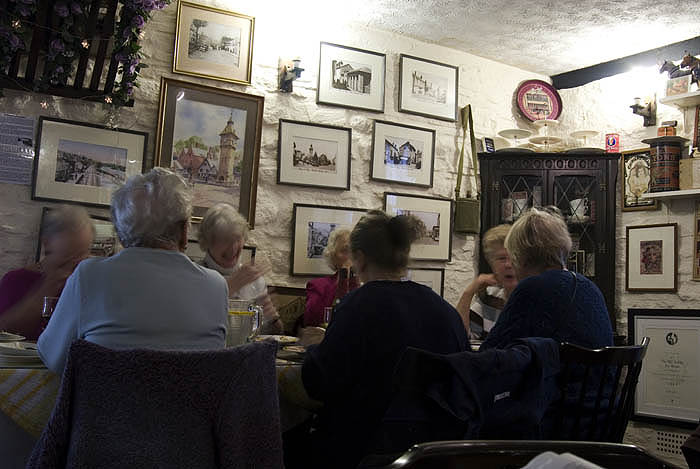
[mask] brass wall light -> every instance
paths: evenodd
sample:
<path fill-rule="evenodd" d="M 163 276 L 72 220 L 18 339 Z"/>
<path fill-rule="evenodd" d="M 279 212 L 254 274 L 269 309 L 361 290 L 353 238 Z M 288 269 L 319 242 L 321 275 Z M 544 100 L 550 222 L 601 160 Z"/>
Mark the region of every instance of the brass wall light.
<path fill-rule="evenodd" d="M 644 117 L 643 126 L 647 127 L 656 125 L 656 95 L 654 95 L 646 104 L 642 105 L 641 103 L 641 99 L 637 97 L 634 98 L 634 104 L 630 106 L 634 114 Z"/>

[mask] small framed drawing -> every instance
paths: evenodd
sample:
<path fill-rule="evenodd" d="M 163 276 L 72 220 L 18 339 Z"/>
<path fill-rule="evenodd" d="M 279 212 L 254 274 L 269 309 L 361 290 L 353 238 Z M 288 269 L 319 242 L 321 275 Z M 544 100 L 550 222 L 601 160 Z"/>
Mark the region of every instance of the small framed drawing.
<path fill-rule="evenodd" d="M 700 280 L 700 203 L 696 201 L 695 206 L 694 229 L 694 245 L 693 268 L 692 279 L 696 281 Z"/>
<path fill-rule="evenodd" d="M 456 121 L 458 104 L 458 67 L 421 58 L 401 54 L 399 64 L 399 100 L 398 111 L 449 121 Z"/>
<path fill-rule="evenodd" d="M 378 112 L 384 112 L 384 96 L 386 65 L 386 58 L 385 54 L 325 42 L 321 42 L 318 81 L 317 103 L 333 105 Z"/>
<path fill-rule="evenodd" d="M 144 169 L 144 155 L 147 142 L 147 133 L 130 130 L 116 129 L 108 129 L 102 126 L 86 123 L 42 116 L 39 120 L 39 131 L 36 155 L 34 162 L 32 185 L 32 200 L 40 200 L 68 202 L 100 207 L 109 207 L 112 193 L 124 183 L 130 176 L 141 173 Z"/>
<path fill-rule="evenodd" d="M 423 222 L 425 229 L 421 237 L 412 244 L 410 257 L 415 260 L 434 260 L 447 261 L 451 260 L 452 206 L 452 200 L 443 198 L 384 192 L 384 209 L 386 213 L 393 216 L 400 215 L 413 215 Z"/>
<path fill-rule="evenodd" d="M 648 292 L 677 292 L 678 251 L 677 242 L 677 223 L 635 226 L 627 226 L 626 249 L 627 253 L 626 264 L 626 287 L 627 291 Z"/>
<path fill-rule="evenodd" d="M 358 208 L 337 207 L 302 204 L 293 204 L 292 234 L 291 265 L 291 275 L 329 275 L 333 272 L 324 259 L 323 252 L 327 245 L 329 236 L 334 230 L 343 228 L 352 229 L 366 211 L 366 209 Z"/>
<path fill-rule="evenodd" d="M 407 276 L 409 280 L 426 286 L 430 288 L 442 297 L 444 293 L 444 269 L 440 268 L 420 268 L 412 267 L 407 270 Z"/>
<path fill-rule="evenodd" d="M 277 184 L 285 184 L 346 190 L 350 190 L 351 166 L 351 150 L 352 132 L 350 128 L 280 119 L 279 123 Z"/>
<path fill-rule="evenodd" d="M 185 253 L 194 263 L 201 264 L 207 254 L 200 247 L 198 240 L 189 238 Z M 256 250 L 256 246 L 243 246 L 239 259 L 239 263 L 246 264 L 252 262 L 255 258 Z"/>
<path fill-rule="evenodd" d="M 180 0 L 178 5 L 173 64 L 173 72 L 189 75 L 243 84 L 251 84 L 251 78 L 254 25 L 255 21 L 253 17 Z"/>
<path fill-rule="evenodd" d="M 433 187 L 433 175 L 435 144 L 435 130 L 375 120 L 373 128 L 373 138 L 370 169 L 370 179 L 424 187 Z"/>
<path fill-rule="evenodd" d="M 667 80 L 666 91 L 666 96 L 671 96 L 688 93 L 690 89 L 691 81 L 691 74 L 674 78 Z"/>
<path fill-rule="evenodd" d="M 201 218 L 208 208 L 220 202 L 225 202 L 235 206 L 247 220 L 251 228 L 254 228 L 255 208 L 264 97 L 170 79 L 163 77 L 161 81 L 160 105 L 155 155 L 155 165 L 169 168 L 183 176 L 193 186 L 193 217 L 195 221 Z"/>
<path fill-rule="evenodd" d="M 112 221 L 109 217 L 90 214 L 95 232 L 95 236 L 90 249 L 90 257 L 109 257 L 119 252 L 122 248 Z M 42 240 L 42 228 L 44 225 L 44 218 L 52 209 L 49 207 L 43 207 L 36 254 L 37 263 L 44 255 Z"/>
<path fill-rule="evenodd" d="M 628 309 L 628 335 L 632 344 L 639 344 L 645 336 L 650 339 L 644 359 L 635 393 L 633 419 L 689 428 L 696 428 L 700 415 L 700 382 L 697 378 L 700 374 L 700 309 Z"/>
<path fill-rule="evenodd" d="M 654 199 L 643 199 L 642 195 L 649 192 L 649 186 L 651 181 L 650 174 L 650 148 L 622 152 L 620 160 L 620 170 L 622 177 L 621 191 L 622 203 L 622 211 L 633 211 L 654 210 L 658 209 L 658 200 Z"/>

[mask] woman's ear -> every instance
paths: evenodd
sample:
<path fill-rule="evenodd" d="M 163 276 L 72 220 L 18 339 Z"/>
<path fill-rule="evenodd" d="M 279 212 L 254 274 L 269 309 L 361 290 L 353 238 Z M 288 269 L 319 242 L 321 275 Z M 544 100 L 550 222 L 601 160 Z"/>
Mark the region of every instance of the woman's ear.
<path fill-rule="evenodd" d="M 365 271 L 366 267 L 366 260 L 364 254 L 360 251 L 356 251 L 351 254 L 352 263 L 352 267 L 355 273 L 359 275 Z"/>

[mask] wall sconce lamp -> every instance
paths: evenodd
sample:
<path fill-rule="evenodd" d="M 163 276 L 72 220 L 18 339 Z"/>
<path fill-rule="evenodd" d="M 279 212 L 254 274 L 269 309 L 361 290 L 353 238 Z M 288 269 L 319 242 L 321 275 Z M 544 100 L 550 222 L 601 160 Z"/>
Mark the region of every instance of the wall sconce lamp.
<path fill-rule="evenodd" d="M 656 125 L 656 95 L 654 95 L 652 99 L 650 99 L 648 103 L 644 105 L 641 104 L 641 99 L 637 97 L 634 98 L 634 104 L 630 106 L 634 114 L 639 115 L 644 117 L 643 126 L 647 127 Z"/>
<path fill-rule="evenodd" d="M 304 69 L 300 67 L 301 59 L 285 60 L 280 59 L 278 67 L 279 77 L 279 91 L 289 93 L 293 91 L 293 81 L 300 77 Z"/>

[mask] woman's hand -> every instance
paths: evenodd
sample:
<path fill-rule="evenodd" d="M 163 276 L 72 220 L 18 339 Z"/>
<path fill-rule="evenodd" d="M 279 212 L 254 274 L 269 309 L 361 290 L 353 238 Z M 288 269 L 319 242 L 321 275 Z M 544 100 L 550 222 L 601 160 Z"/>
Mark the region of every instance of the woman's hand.
<path fill-rule="evenodd" d="M 243 265 L 226 279 L 229 287 L 230 294 L 237 292 L 245 286 L 253 282 L 265 274 L 269 269 L 269 267 L 263 264 L 255 264 L 252 263 Z"/>

